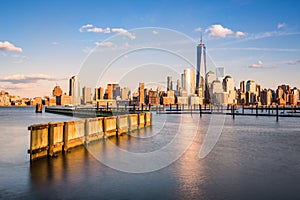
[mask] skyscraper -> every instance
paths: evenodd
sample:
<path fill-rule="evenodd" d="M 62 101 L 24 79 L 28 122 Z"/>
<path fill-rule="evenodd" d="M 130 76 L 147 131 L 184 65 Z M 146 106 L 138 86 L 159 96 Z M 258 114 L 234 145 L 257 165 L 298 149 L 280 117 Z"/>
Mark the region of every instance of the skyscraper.
<path fill-rule="evenodd" d="M 216 70 L 216 75 L 218 80 L 222 81 L 225 75 L 225 68 L 223 67 L 217 67 Z"/>
<path fill-rule="evenodd" d="M 197 45 L 197 67 L 196 84 L 196 92 L 198 95 L 199 96 L 203 96 L 203 94 L 200 94 L 201 88 L 203 93 L 206 89 L 206 86 L 202 84 L 201 83 L 201 77 L 202 77 L 205 84 L 206 84 L 206 82 L 205 77 L 207 68 L 206 67 L 206 48 L 202 41 L 202 34 L 201 32 L 200 44 Z"/>
<path fill-rule="evenodd" d="M 89 87 L 83 87 L 82 91 L 83 97 L 83 104 L 91 103 L 92 101 L 92 95 L 91 88 Z"/>
<path fill-rule="evenodd" d="M 171 76 L 167 76 L 167 91 L 172 90 L 173 90 L 172 79 L 172 77 Z"/>
<path fill-rule="evenodd" d="M 191 69 L 185 69 L 184 72 L 184 88 L 186 91 L 188 95 L 196 94 L 195 93 L 196 86 L 195 77 L 195 70 Z"/>
<path fill-rule="evenodd" d="M 140 105 L 144 104 L 144 96 L 145 98 L 144 91 L 144 87 L 145 89 L 144 84 L 145 83 L 139 83 L 139 91 L 138 89 L 139 93 L 139 103 Z"/>
<path fill-rule="evenodd" d="M 74 106 L 80 105 L 80 87 L 79 78 L 76 76 L 74 76 L 70 78 L 69 83 L 69 95 L 72 96 L 72 101 Z"/>

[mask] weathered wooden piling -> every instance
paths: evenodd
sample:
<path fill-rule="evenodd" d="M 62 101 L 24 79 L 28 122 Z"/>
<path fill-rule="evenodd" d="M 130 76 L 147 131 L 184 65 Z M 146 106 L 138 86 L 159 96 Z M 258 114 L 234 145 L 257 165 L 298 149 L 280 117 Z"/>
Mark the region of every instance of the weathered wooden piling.
<path fill-rule="evenodd" d="M 28 129 L 30 132 L 30 148 L 28 151 L 31 161 L 46 156 L 51 157 L 60 152 L 66 152 L 70 149 L 78 146 L 87 145 L 92 142 L 103 139 L 103 138 L 113 136 L 124 133 L 128 133 L 131 131 L 148 126 L 152 124 L 152 112 L 147 112 L 145 113 L 133 114 L 105 117 L 89 118 L 80 120 L 76 120 L 64 122 L 51 122 L 47 124 L 37 124 L 29 126 Z"/>
<path fill-rule="evenodd" d="M 42 111 L 43 105 L 38 103 L 36 104 L 36 108 L 35 112 L 38 113 L 42 113 Z"/>

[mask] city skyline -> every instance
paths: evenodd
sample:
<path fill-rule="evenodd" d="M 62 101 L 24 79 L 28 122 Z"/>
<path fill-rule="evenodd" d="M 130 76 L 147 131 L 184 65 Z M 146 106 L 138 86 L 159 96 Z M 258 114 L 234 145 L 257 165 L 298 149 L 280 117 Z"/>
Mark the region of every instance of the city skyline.
<path fill-rule="evenodd" d="M 54 86 L 59 85 L 66 91 L 68 87 L 69 77 L 77 74 L 91 49 L 97 46 L 110 45 L 110 43 L 100 43 L 115 34 L 121 34 L 134 40 L 131 29 L 143 27 L 162 27 L 181 32 L 194 39 L 195 43 L 199 43 L 200 33 L 202 30 L 207 56 L 218 67 L 223 65 L 226 69 L 226 73 L 234 77 L 236 88 L 241 80 L 257 80 L 263 87 L 275 89 L 278 84 L 287 84 L 300 88 L 298 78 L 300 61 L 299 54 L 300 28 L 297 20 L 300 16 L 298 9 L 300 3 L 293 1 L 271 3 L 271 1 L 244 1 L 230 1 L 200 2 L 196 1 L 182 2 L 140 2 L 136 1 L 124 2 L 120 1 L 110 2 L 99 2 L 93 1 L 89 4 L 82 2 L 71 3 L 58 1 L 44 2 L 31 2 L 13 1 L 2 3 L 4 8 L 0 15 L 0 24 L 2 28 L 0 32 L 0 64 L 2 68 L 0 78 L 0 89 L 7 91 L 11 94 L 30 97 L 50 95 Z"/>

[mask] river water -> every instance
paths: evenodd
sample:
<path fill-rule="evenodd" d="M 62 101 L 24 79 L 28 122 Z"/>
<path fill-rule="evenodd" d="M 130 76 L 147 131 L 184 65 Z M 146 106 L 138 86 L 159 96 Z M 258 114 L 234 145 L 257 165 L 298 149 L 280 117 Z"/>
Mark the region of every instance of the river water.
<path fill-rule="evenodd" d="M 207 131 L 211 115 L 203 115 L 201 120 L 197 114 L 173 115 L 158 115 L 153 112 L 153 126 L 128 135 L 126 134 L 93 144 L 88 148 L 81 147 L 72 150 L 68 154 L 49 159 L 41 159 L 30 165 L 28 152 L 29 144 L 29 132 L 26 128 L 31 124 L 70 120 L 73 118 L 49 113 L 36 114 L 31 107 L 22 108 L 12 107 L 8 108 L 2 107 L 0 113 L 0 199 L 142 199 L 299 199 L 300 195 L 300 127 L 299 118 L 280 118 L 278 122 L 272 117 L 238 116 L 234 119 L 230 116 L 225 116 L 225 121 L 221 136 L 213 150 L 203 159 L 199 159 L 199 152 Z M 118 157 L 117 153 L 107 144 L 112 144 L 129 152 L 135 152 L 146 153 L 160 150 L 171 142 L 180 131 L 186 134 L 172 146 L 181 150 L 183 143 L 187 148 L 180 157 L 162 168 L 143 173 L 130 173 L 123 168 L 113 167 L 100 161 L 104 156 Z M 160 159 L 161 164 L 169 159 Z M 191 144 L 185 141 L 191 140 Z M 174 152 L 169 151 L 170 155 Z"/>

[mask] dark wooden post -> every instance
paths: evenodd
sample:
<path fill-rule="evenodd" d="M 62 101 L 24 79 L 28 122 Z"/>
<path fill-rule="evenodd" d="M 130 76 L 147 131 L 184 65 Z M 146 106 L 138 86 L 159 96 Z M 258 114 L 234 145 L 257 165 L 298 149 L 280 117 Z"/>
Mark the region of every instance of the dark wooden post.
<path fill-rule="evenodd" d="M 256 104 L 256 118 L 258 115 L 258 104 Z"/>
<path fill-rule="evenodd" d="M 232 114 L 234 120 L 235 118 L 235 108 L 233 104 L 232 106 Z"/>
<path fill-rule="evenodd" d="M 142 102 L 141 107 L 142 105 L 142 110 L 143 112 L 143 108 L 144 104 Z"/>
<path fill-rule="evenodd" d="M 199 109 L 200 117 L 202 117 L 202 107 L 200 103 L 199 105 Z"/>
<path fill-rule="evenodd" d="M 242 113 L 244 116 L 244 102 L 242 105 Z"/>
<path fill-rule="evenodd" d="M 170 103 L 169 107 L 170 105 L 170 112 L 172 110 L 171 103 Z"/>
<path fill-rule="evenodd" d="M 279 117 L 279 111 L 278 108 L 279 110 L 278 105 L 277 103 L 276 110 L 276 120 L 278 123 Z"/>

